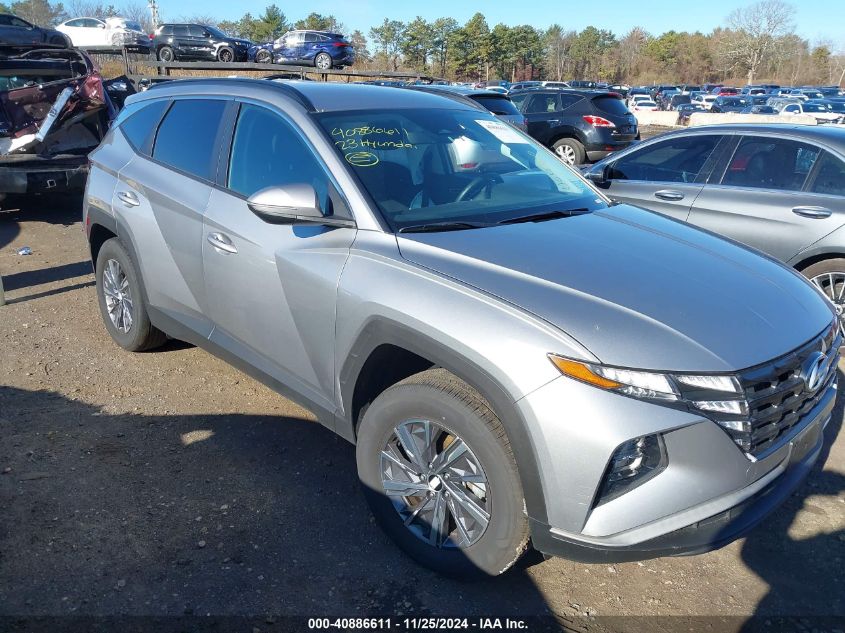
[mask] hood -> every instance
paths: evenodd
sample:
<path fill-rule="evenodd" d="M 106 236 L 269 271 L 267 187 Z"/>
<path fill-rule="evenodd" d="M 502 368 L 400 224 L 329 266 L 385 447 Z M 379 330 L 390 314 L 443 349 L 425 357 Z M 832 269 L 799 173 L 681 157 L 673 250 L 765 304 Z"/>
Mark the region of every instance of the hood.
<path fill-rule="evenodd" d="M 605 364 L 647 369 L 701 372 L 735 371 L 763 363 L 794 349 L 829 326 L 834 317 L 832 310 L 811 285 L 789 268 L 748 249 L 666 217 L 626 205 L 618 205 L 600 212 L 549 221 L 462 231 L 400 234 L 397 241 L 403 258 L 498 297 L 541 318 L 575 338 Z"/>

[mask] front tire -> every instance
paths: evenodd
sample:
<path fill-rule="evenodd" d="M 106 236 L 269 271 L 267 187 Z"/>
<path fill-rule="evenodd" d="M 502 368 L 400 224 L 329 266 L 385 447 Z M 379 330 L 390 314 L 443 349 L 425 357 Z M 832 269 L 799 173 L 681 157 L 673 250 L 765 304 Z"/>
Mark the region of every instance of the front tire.
<path fill-rule="evenodd" d="M 465 578 L 495 576 L 509 569 L 527 549 L 529 536 L 522 489 L 515 461 L 504 428 L 486 401 L 468 384 L 443 369 L 433 369 L 419 373 L 385 390 L 365 411 L 358 430 L 356 453 L 359 476 L 365 496 L 378 523 L 400 548 L 421 564 L 445 575 Z"/>
<path fill-rule="evenodd" d="M 151 324 L 141 287 L 139 274 L 131 256 L 117 237 L 105 241 L 98 254 L 95 269 L 97 294 L 102 318 L 107 330 L 114 341 L 124 349 L 134 352 L 148 350 L 162 345 L 166 340 L 166 335 Z"/>
<path fill-rule="evenodd" d="M 319 53 L 315 58 L 314 63 L 315 67 L 321 70 L 327 70 L 331 69 L 333 64 L 331 56 L 326 53 Z"/>
<path fill-rule="evenodd" d="M 260 50 L 255 54 L 255 59 L 256 63 L 267 64 L 272 63 L 272 57 L 269 51 L 264 50 Z"/>
<path fill-rule="evenodd" d="M 800 272 L 822 291 L 835 306 L 840 326 L 840 331 L 845 337 L 845 258 L 834 258 L 821 261 L 805 268 Z"/>
<path fill-rule="evenodd" d="M 570 138 L 564 138 L 558 140 L 553 144 L 552 148 L 556 155 L 564 162 L 572 166 L 577 166 L 583 164 L 586 159 L 586 154 L 584 146 L 578 140 Z"/>
<path fill-rule="evenodd" d="M 222 48 L 218 53 L 218 61 L 222 62 L 227 63 L 234 61 L 234 53 L 232 49 L 228 48 Z"/>

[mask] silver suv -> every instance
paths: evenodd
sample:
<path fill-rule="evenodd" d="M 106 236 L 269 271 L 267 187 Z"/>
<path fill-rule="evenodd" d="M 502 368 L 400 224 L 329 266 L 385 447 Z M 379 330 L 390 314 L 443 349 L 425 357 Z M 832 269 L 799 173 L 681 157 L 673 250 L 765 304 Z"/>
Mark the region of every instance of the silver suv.
<path fill-rule="evenodd" d="M 103 320 L 113 340 L 128 351 L 148 350 L 174 336 L 205 348 L 315 412 L 321 423 L 356 445 L 358 476 L 376 519 L 403 550 L 428 567 L 453 575 L 500 574 L 529 548 L 582 561 L 617 561 L 708 551 L 739 537 L 785 499 L 805 476 L 819 453 L 835 397 L 839 338 L 834 312 L 820 292 L 794 271 L 749 250 L 672 219 L 626 205 L 616 205 L 531 138 L 473 106 L 426 92 L 337 83 L 210 80 L 175 81 L 133 96 L 92 159 L 84 211 Z"/>

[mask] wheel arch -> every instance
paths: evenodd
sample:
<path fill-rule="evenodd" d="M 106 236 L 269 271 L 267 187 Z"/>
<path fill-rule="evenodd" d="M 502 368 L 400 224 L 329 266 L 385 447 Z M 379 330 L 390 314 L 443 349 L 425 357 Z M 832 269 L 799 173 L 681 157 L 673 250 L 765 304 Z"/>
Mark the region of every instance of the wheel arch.
<path fill-rule="evenodd" d="M 547 518 L 536 453 L 514 399 L 500 383 L 486 371 L 440 342 L 396 322 L 379 318 L 371 321 L 362 329 L 351 349 L 339 373 L 339 384 L 344 416 L 336 421 L 336 432 L 354 442 L 360 417 L 367 405 L 385 389 L 414 374 L 432 367 L 442 367 L 470 385 L 488 402 L 500 420 L 508 436 L 518 468 L 529 517 L 545 522 Z M 381 366 L 389 367 L 388 371 L 379 372 Z"/>
<path fill-rule="evenodd" d="M 547 146 L 551 149 L 556 142 L 565 138 L 573 139 L 584 145 L 586 144 L 586 139 L 582 132 L 573 126 L 564 126 L 554 130 L 552 134 L 550 134 Z"/>
<path fill-rule="evenodd" d="M 813 253 L 808 252 L 800 253 L 792 265 L 796 270 L 801 271 L 817 263 L 827 260 L 845 258 L 845 249 L 841 249 L 837 251 L 827 249 Z"/>

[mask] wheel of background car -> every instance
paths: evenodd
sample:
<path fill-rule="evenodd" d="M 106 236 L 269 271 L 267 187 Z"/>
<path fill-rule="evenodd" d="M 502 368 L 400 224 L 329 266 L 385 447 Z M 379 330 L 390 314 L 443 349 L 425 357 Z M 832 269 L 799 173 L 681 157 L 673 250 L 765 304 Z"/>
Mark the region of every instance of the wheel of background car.
<path fill-rule="evenodd" d="M 327 70 L 332 68 L 332 60 L 331 56 L 326 53 L 319 53 L 315 58 L 314 65 L 318 68 L 322 70 Z"/>
<path fill-rule="evenodd" d="M 555 153 L 561 160 L 570 165 L 580 165 L 584 163 L 586 157 L 585 150 L 582 144 L 575 139 L 567 138 L 557 140 L 553 145 L 552 148 Z"/>
<path fill-rule="evenodd" d="M 111 44 L 114 46 L 118 46 L 122 44 L 122 35 L 119 33 L 114 33 L 111 37 Z"/>
<path fill-rule="evenodd" d="M 149 319 L 139 280 L 139 274 L 133 261 L 125 248 L 118 238 L 112 238 L 104 243 L 98 253 L 95 270 L 97 295 L 102 318 L 107 330 L 114 341 L 123 348 L 129 351 L 141 351 L 155 348 L 163 344 L 167 336 L 152 325 Z"/>
<path fill-rule="evenodd" d="M 261 49 L 257 52 L 255 58 L 257 63 L 271 63 L 272 59 L 271 54 L 266 50 Z"/>
<path fill-rule="evenodd" d="M 234 58 L 234 54 L 231 48 L 224 47 L 219 50 L 218 55 L 218 60 L 225 63 L 232 62 Z"/>
<path fill-rule="evenodd" d="M 501 423 L 486 401 L 469 385 L 444 369 L 432 369 L 417 374 L 385 390 L 365 411 L 358 430 L 356 452 L 358 471 L 364 494 L 379 525 L 406 553 L 423 565 L 447 575 L 462 577 L 481 577 L 501 574 L 513 565 L 528 547 L 528 529 L 521 484 L 513 454 Z"/>
<path fill-rule="evenodd" d="M 818 262 L 802 270 L 802 274 L 818 287 L 835 306 L 840 325 L 840 330 L 845 335 L 845 258 L 835 258 Z"/>
<path fill-rule="evenodd" d="M 172 48 L 168 46 L 162 46 L 158 52 L 158 60 L 165 62 L 169 62 L 173 61 L 175 56 Z"/>

